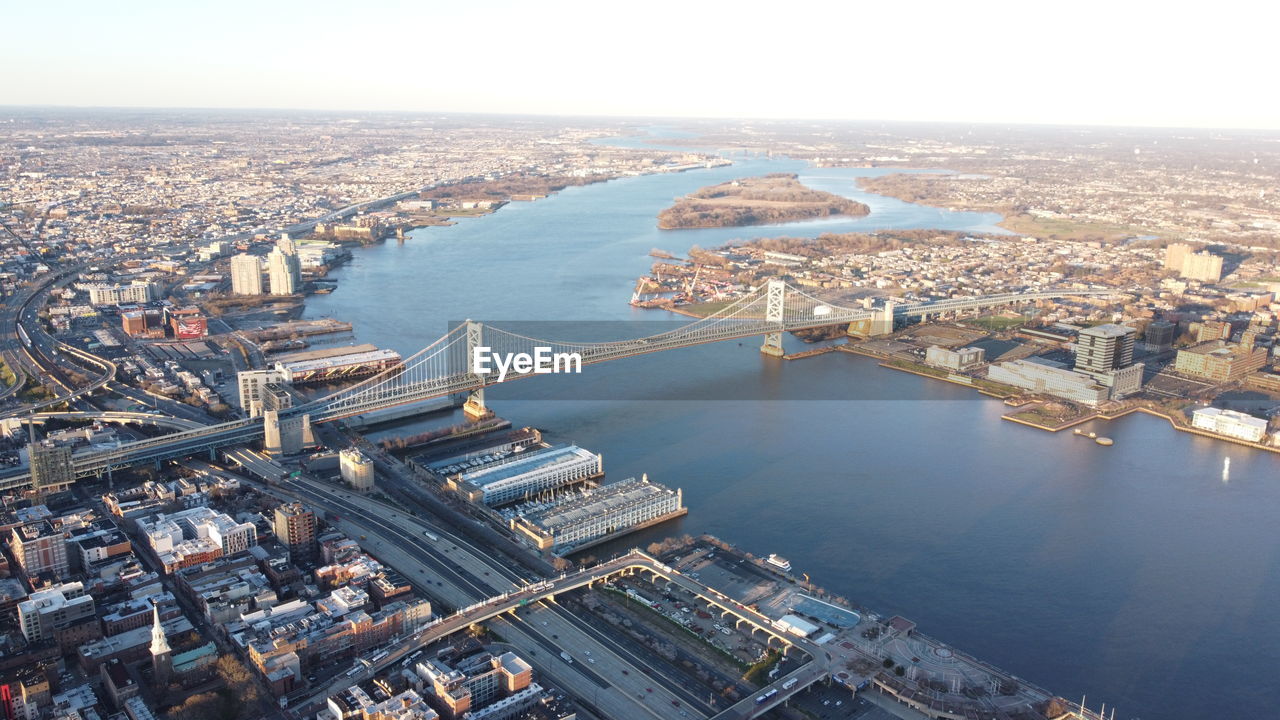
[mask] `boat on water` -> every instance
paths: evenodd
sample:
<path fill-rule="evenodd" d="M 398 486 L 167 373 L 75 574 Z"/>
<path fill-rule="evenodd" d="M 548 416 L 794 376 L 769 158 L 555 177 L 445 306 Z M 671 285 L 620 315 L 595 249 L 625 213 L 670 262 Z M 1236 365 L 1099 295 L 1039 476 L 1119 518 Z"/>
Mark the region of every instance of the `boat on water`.
<path fill-rule="evenodd" d="M 1113 438 L 1105 437 L 1097 437 L 1095 440 L 1096 444 L 1103 446 L 1110 446 L 1114 444 Z"/>
<path fill-rule="evenodd" d="M 1222 480 L 1225 482 L 1229 480 L 1229 476 L 1230 458 L 1224 458 L 1224 463 L 1222 473 Z"/>
<path fill-rule="evenodd" d="M 775 554 L 768 555 L 766 562 L 769 564 L 779 568 L 784 571 L 790 571 L 792 567 L 789 561 L 782 557 Z"/>

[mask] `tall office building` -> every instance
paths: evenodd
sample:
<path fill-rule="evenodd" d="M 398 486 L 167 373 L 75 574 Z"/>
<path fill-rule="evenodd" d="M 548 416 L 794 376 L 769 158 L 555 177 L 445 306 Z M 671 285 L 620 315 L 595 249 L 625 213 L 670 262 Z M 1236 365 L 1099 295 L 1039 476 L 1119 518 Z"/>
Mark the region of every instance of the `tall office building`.
<path fill-rule="evenodd" d="M 276 246 L 279 250 L 287 255 L 296 255 L 297 253 L 296 243 L 289 233 L 282 233 L 280 238 L 277 241 Z"/>
<path fill-rule="evenodd" d="M 273 528 L 278 540 L 289 548 L 291 555 L 295 561 L 299 559 L 314 560 L 316 548 L 316 518 L 314 512 L 295 502 L 281 505 L 274 509 Z"/>
<path fill-rule="evenodd" d="M 1136 332 L 1134 328 L 1116 324 L 1104 324 L 1082 330 L 1077 340 L 1075 371 L 1092 377 L 1101 385 L 1109 388 L 1111 399 L 1118 399 L 1136 392 L 1141 389 L 1144 365 L 1133 363 Z"/>
<path fill-rule="evenodd" d="M 243 253 L 233 257 L 230 262 L 233 293 L 241 295 L 259 295 L 263 293 L 261 270 L 261 266 L 257 257 Z"/>
<path fill-rule="evenodd" d="M 1109 323 L 1085 329 L 1079 333 L 1074 370 L 1097 377 L 1132 365 L 1133 360 L 1136 330 L 1131 327 Z"/>
<path fill-rule="evenodd" d="M 289 295 L 296 294 L 301 289 L 301 270 L 299 258 L 295 255 L 283 253 L 278 246 L 268 257 L 268 270 L 270 285 L 270 294 L 275 295 Z"/>
<path fill-rule="evenodd" d="M 1144 339 L 1148 350 L 1155 352 L 1163 351 L 1171 348 L 1176 335 L 1176 324 L 1162 321 L 1154 321 L 1147 326 Z"/>

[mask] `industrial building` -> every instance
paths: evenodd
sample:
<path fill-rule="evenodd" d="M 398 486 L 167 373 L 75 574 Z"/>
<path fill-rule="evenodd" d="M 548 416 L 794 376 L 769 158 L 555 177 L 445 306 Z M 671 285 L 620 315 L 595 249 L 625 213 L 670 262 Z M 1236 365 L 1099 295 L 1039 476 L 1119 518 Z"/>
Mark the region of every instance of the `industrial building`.
<path fill-rule="evenodd" d="M 1216 434 L 1256 443 L 1264 442 L 1267 435 L 1268 421 L 1236 411 L 1211 407 L 1194 410 L 1192 423 L 1193 427 L 1209 431 Z"/>
<path fill-rule="evenodd" d="M 985 350 L 981 348 L 967 347 L 956 350 L 941 347 L 936 345 L 928 348 L 926 352 L 925 363 L 932 366 L 958 371 L 964 371 L 980 365 L 985 361 Z"/>
<path fill-rule="evenodd" d="M 642 477 L 638 480 L 633 478 L 584 492 L 577 497 L 542 510 L 513 518 L 510 527 L 531 539 L 539 549 L 550 549 L 557 553 L 580 549 L 596 542 L 687 514 L 680 489 L 673 490 Z"/>
<path fill-rule="evenodd" d="M 384 350 L 370 344 L 342 348 L 332 348 L 289 354 L 278 359 L 275 366 L 277 372 L 286 373 L 292 384 L 323 383 L 371 376 L 402 365 L 402 357 L 394 350 Z"/>
<path fill-rule="evenodd" d="M 193 307 L 167 309 L 165 315 L 173 336 L 178 339 L 193 339 L 208 336 L 207 320 L 197 307 Z"/>
<path fill-rule="evenodd" d="M 471 501 L 493 506 L 509 503 L 530 497 L 540 492 L 596 477 L 602 474 L 602 457 L 576 446 L 558 446 L 530 453 L 522 453 L 502 463 L 498 463 L 452 477 L 449 482 L 451 488 L 461 493 Z"/>

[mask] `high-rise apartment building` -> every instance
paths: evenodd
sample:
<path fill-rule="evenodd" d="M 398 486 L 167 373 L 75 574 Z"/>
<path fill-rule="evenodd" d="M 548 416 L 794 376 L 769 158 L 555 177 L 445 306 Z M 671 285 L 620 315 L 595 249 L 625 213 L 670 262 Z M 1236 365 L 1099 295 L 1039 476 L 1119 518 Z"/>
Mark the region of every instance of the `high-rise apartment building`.
<path fill-rule="evenodd" d="M 31 578 L 46 572 L 60 578 L 66 576 L 70 570 L 66 537 L 63 531 L 55 528 L 47 519 L 22 525 L 13 529 L 10 547 L 15 560 L 27 577 Z"/>
<path fill-rule="evenodd" d="M 268 270 L 270 285 L 270 294 L 275 295 L 293 295 L 301 290 L 301 270 L 299 258 L 293 254 L 286 254 L 277 247 L 268 255 Z"/>
<path fill-rule="evenodd" d="M 75 481 L 75 474 L 71 447 L 56 445 L 46 442 L 34 442 L 29 445 L 30 464 L 32 483 L 34 489 L 67 487 Z"/>
<path fill-rule="evenodd" d="M 1206 252 L 1196 252 L 1188 255 L 1184 260 L 1181 272 L 1182 277 L 1207 283 L 1216 283 L 1221 279 L 1223 266 L 1223 257 Z"/>
<path fill-rule="evenodd" d="M 268 393 L 268 386 L 278 384 L 288 385 L 293 377 L 288 370 L 251 370 L 238 372 L 237 377 L 240 404 L 243 410 L 251 417 L 258 417 L 267 409 L 274 409 L 263 406 Z"/>
<path fill-rule="evenodd" d="M 273 527 L 278 540 L 289 548 L 291 555 L 294 559 L 314 559 L 316 548 L 316 518 L 315 513 L 296 502 L 282 505 L 275 508 L 273 518 Z"/>
<path fill-rule="evenodd" d="M 263 293 L 261 267 L 259 259 L 255 256 L 243 253 L 233 257 L 230 262 L 232 285 L 232 292 L 241 295 L 259 295 Z"/>

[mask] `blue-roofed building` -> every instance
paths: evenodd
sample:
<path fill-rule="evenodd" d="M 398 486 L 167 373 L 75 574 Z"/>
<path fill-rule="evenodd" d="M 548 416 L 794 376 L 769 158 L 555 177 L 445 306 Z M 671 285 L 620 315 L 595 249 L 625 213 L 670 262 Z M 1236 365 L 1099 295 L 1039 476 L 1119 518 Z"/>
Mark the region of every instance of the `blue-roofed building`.
<path fill-rule="evenodd" d="M 482 467 L 455 477 L 451 482 L 454 488 L 471 500 L 494 506 L 512 502 L 533 496 L 544 490 L 560 487 L 602 475 L 602 457 L 573 445 L 553 447 L 538 451 L 492 466 Z"/>

